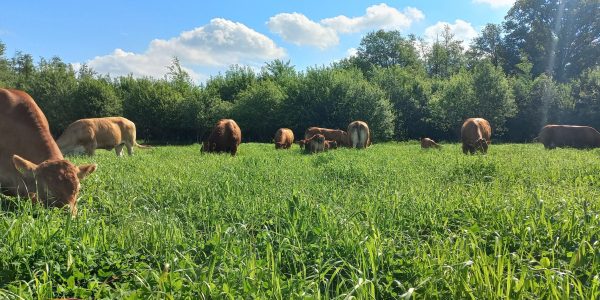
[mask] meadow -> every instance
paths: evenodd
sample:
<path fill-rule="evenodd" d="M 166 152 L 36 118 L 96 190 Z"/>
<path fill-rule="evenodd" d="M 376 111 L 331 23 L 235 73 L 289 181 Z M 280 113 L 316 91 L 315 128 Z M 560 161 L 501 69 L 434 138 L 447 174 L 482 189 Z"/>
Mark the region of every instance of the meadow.
<path fill-rule="evenodd" d="M 71 157 L 76 164 L 96 162 L 100 168 L 82 182 L 78 217 L 72 218 L 66 210 L 40 208 L 25 200 L 2 196 L 0 214 L 0 299 L 42 299 L 60 297 L 107 299 L 228 299 L 251 298 L 276 299 L 469 299 L 577 298 L 592 299 L 600 298 L 600 213 L 600 150 L 558 149 L 546 152 L 541 144 L 492 144 L 487 155 L 463 156 L 459 144 L 446 144 L 441 151 L 422 151 L 417 143 L 378 143 L 366 150 L 342 149 L 314 155 L 302 154 L 296 145 L 290 151 L 276 151 L 271 144 L 242 144 L 237 156 L 209 154 L 200 156 L 200 145 L 155 147 L 147 150 L 136 149 L 135 156 L 116 158 L 114 152 L 99 150 L 94 157 Z"/>

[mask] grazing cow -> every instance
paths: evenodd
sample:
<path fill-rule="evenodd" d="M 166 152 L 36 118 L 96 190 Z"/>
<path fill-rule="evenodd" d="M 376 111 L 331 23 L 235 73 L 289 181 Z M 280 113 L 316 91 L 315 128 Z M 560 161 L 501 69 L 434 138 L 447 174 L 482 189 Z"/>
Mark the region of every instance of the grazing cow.
<path fill-rule="evenodd" d="M 275 149 L 288 149 L 290 148 L 294 141 L 294 136 L 293 131 L 287 128 L 279 128 L 275 134 L 274 143 L 275 141 Z"/>
<path fill-rule="evenodd" d="M 78 120 L 70 124 L 56 141 L 63 155 L 82 153 L 89 155 L 94 155 L 96 149 L 115 150 L 117 156 L 123 156 L 123 147 L 125 146 L 129 155 L 133 155 L 133 146 L 144 148 L 149 148 L 151 147 L 139 145 L 136 141 L 136 128 L 134 123 L 127 119 L 122 117 L 106 117 L 104 118 L 91 118 Z"/>
<path fill-rule="evenodd" d="M 422 137 L 420 141 L 421 144 L 421 148 L 424 149 L 435 148 L 439 150 L 441 149 L 441 146 L 431 139 L 430 138 Z"/>
<path fill-rule="evenodd" d="M 366 122 L 360 121 L 354 121 L 349 124 L 348 129 L 348 134 L 351 148 L 359 148 L 359 149 L 368 147 L 371 143 L 370 136 L 370 131 L 368 126 Z"/>
<path fill-rule="evenodd" d="M 304 135 L 305 139 L 309 138 L 317 134 L 322 134 L 326 140 L 331 140 L 336 141 L 339 146 L 349 147 L 350 145 L 348 133 L 342 130 L 338 130 L 323 128 L 315 127 L 311 127 L 306 130 Z"/>
<path fill-rule="evenodd" d="M 600 147 L 600 133 L 595 129 L 591 127 L 585 126 L 561 125 L 545 125 L 540 132 L 536 139 L 542 143 L 546 149 L 553 149 L 557 147 L 571 147 L 580 149 L 587 148 L 593 148 Z"/>
<path fill-rule="evenodd" d="M 324 150 L 330 150 L 337 149 L 337 142 L 335 141 L 325 140 L 324 145 Z"/>
<path fill-rule="evenodd" d="M 49 127 L 46 117 L 31 97 L 24 91 L 0 89 L 0 190 L 4 193 L 11 195 L 31 196 L 32 201 L 55 207 L 62 207 L 68 204 L 73 215 L 77 213 L 76 202 L 80 187 L 79 181 L 96 170 L 97 166 L 93 164 L 77 166 L 64 159 L 55 141 L 50 134 Z"/>
<path fill-rule="evenodd" d="M 298 144 L 301 145 L 301 150 L 303 146 L 304 148 L 306 153 L 311 153 L 322 152 L 327 149 L 326 148 L 327 142 L 322 134 L 316 134 L 309 138 L 308 138 L 298 141 Z M 332 142 L 331 140 L 329 144 L 332 148 L 333 146 Z M 335 144 L 335 147 L 337 147 L 337 144 Z"/>
<path fill-rule="evenodd" d="M 202 152 L 229 152 L 233 157 L 236 153 L 242 137 L 240 128 L 234 120 L 230 119 L 220 119 L 213 129 L 207 140 L 203 142 Z"/>
<path fill-rule="evenodd" d="M 303 139 L 296 142 L 299 145 L 300 149 L 304 149 L 306 143 L 306 139 Z"/>
<path fill-rule="evenodd" d="M 487 153 L 488 146 L 491 142 L 491 129 L 490 125 L 488 121 L 482 118 L 468 118 L 463 124 L 461 130 L 462 149 L 464 154 L 470 153 L 473 154 L 477 151 L 481 151 L 483 154 Z"/>

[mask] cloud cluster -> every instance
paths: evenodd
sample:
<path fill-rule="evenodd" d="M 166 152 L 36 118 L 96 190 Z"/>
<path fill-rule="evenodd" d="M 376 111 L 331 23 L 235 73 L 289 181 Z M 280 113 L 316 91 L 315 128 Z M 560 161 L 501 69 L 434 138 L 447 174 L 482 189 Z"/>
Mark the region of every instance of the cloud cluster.
<path fill-rule="evenodd" d="M 384 3 L 367 7 L 365 15 L 356 17 L 349 17 L 342 15 L 330 18 L 322 19 L 318 23 L 307 18 L 305 15 L 297 13 L 282 13 L 270 18 L 267 24 L 271 32 L 280 35 L 283 39 L 296 45 L 306 45 L 313 46 L 323 49 L 337 45 L 339 42 L 339 34 L 345 34 L 379 29 L 392 30 L 404 30 L 410 27 L 412 23 L 424 19 L 424 15 L 420 10 L 411 7 L 405 8 L 402 12 Z"/>
<path fill-rule="evenodd" d="M 517 0 L 473 0 L 474 3 L 483 4 L 487 4 L 491 6 L 493 8 L 504 8 L 512 6 L 515 2 Z"/>
<path fill-rule="evenodd" d="M 137 53 L 127 52 L 121 49 L 116 49 L 110 54 L 96 57 L 86 63 L 96 71 L 100 73 L 108 73 L 115 76 L 131 74 L 135 76 L 147 76 L 160 77 L 165 74 L 174 57 L 178 58 L 185 70 L 191 74 L 194 79 L 199 79 L 202 75 L 195 73 L 190 67 L 216 67 L 239 63 L 250 64 L 259 64 L 265 61 L 285 57 L 285 50 L 279 47 L 269 38 L 249 28 L 243 24 L 220 18 L 211 20 L 207 25 L 183 32 L 179 36 L 166 40 L 154 39 L 144 53 Z"/>
<path fill-rule="evenodd" d="M 432 43 L 441 38 L 446 26 L 448 26 L 455 39 L 463 41 L 463 46 L 467 47 L 471 42 L 478 34 L 471 24 L 463 20 L 457 19 L 453 24 L 445 22 L 437 22 L 436 24 L 426 28 L 424 36 L 425 39 L 428 43 Z"/>

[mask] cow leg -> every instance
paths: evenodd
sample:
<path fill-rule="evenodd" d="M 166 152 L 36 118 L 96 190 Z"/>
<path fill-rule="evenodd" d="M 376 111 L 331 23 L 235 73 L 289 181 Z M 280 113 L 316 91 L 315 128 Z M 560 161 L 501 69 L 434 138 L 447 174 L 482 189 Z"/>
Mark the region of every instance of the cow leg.
<path fill-rule="evenodd" d="M 90 156 L 93 156 L 95 154 L 96 146 L 97 148 L 97 143 L 95 141 L 91 141 L 93 142 L 90 142 L 84 146 L 86 154 Z"/>
<path fill-rule="evenodd" d="M 125 145 L 127 149 L 127 151 L 129 156 L 133 155 L 133 145 L 128 143 L 125 143 Z"/>
<path fill-rule="evenodd" d="M 462 146 L 462 150 L 464 154 L 468 154 L 469 150 L 468 146 L 464 144 Z"/>
<path fill-rule="evenodd" d="M 115 148 L 116 155 L 119 157 L 122 157 L 123 155 L 123 150 L 124 144 L 118 144 L 120 145 L 116 145 Z"/>

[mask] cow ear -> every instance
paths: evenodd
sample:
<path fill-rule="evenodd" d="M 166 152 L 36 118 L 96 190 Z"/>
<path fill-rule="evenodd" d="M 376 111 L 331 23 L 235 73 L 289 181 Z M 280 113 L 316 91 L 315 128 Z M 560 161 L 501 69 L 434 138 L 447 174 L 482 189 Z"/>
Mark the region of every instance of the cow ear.
<path fill-rule="evenodd" d="M 33 178 L 35 174 L 36 168 L 37 170 L 37 165 L 17 155 L 13 155 L 12 160 L 15 167 L 23 176 Z"/>
<path fill-rule="evenodd" d="M 87 165 L 83 165 L 78 167 L 78 173 L 77 175 L 80 180 L 84 178 L 92 173 L 97 169 L 97 165 L 95 164 L 89 164 Z"/>

